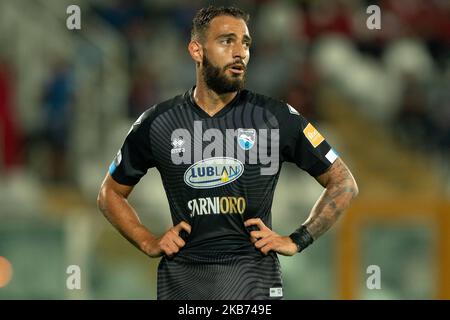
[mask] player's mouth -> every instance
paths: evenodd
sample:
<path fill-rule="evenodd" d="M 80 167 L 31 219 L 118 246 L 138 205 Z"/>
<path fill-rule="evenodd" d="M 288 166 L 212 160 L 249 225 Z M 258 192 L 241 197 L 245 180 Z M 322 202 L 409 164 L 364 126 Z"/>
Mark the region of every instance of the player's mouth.
<path fill-rule="evenodd" d="M 244 73 L 246 68 L 245 67 L 243 64 L 233 64 L 228 68 L 232 73 L 237 74 L 242 74 Z"/>

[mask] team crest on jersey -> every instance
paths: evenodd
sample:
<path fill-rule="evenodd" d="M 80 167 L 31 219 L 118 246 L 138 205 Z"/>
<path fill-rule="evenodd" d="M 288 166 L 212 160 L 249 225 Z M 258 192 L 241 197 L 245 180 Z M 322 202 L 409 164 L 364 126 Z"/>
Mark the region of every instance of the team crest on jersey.
<path fill-rule="evenodd" d="M 240 147 L 244 150 L 250 150 L 254 145 L 256 141 L 256 130 L 254 129 L 245 129 L 239 128 L 238 131 L 238 142 Z"/>
<path fill-rule="evenodd" d="M 172 154 L 178 153 L 185 152 L 185 148 L 182 148 L 182 147 L 184 144 L 184 140 L 181 138 L 174 138 L 171 143 L 173 147 L 171 151 Z"/>

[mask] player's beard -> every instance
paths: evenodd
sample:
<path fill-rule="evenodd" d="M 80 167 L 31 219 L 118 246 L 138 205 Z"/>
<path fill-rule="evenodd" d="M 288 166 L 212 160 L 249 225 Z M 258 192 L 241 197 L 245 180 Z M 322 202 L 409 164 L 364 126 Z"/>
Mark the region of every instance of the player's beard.
<path fill-rule="evenodd" d="M 208 59 L 205 50 L 203 58 L 203 65 L 202 74 L 205 82 L 208 87 L 209 88 L 218 94 L 223 94 L 228 93 L 235 92 L 244 88 L 245 82 L 245 73 L 241 76 L 237 75 L 230 78 L 225 74 L 226 70 L 229 68 L 229 64 L 223 68 L 218 67 L 212 64 L 210 60 Z"/>

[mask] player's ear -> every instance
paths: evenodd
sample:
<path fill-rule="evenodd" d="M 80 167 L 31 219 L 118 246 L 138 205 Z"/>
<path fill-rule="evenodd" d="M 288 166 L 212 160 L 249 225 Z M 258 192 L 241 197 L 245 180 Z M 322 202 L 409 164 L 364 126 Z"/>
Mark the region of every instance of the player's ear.
<path fill-rule="evenodd" d="M 202 62 L 203 60 L 203 50 L 202 46 L 200 42 L 196 40 L 191 40 L 188 46 L 188 50 L 190 54 L 194 61 L 198 64 Z"/>

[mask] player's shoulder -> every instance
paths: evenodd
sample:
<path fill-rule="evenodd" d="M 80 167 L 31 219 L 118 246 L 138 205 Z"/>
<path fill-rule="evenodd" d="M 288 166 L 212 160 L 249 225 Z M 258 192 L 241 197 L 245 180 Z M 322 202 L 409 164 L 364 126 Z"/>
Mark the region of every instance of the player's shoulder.
<path fill-rule="evenodd" d="M 284 118 L 290 115 L 294 115 L 298 116 L 301 114 L 297 110 L 287 103 L 282 100 L 269 96 L 263 94 L 250 91 L 246 89 L 246 93 L 248 97 L 248 101 L 252 104 L 263 108 L 270 112 L 275 116 Z"/>
<path fill-rule="evenodd" d="M 186 102 L 187 93 L 183 93 L 175 96 L 162 102 L 158 103 L 155 107 L 155 112 L 158 116 L 159 115 L 172 109 L 178 106 L 185 104 Z"/>
<path fill-rule="evenodd" d="M 149 124 L 159 116 L 172 109 L 176 107 L 185 103 L 185 94 L 179 94 L 179 95 L 153 105 L 144 111 L 138 120 L 141 122 L 145 122 Z"/>
<path fill-rule="evenodd" d="M 279 108 L 284 104 L 281 100 L 256 92 L 248 90 L 243 90 L 246 95 L 249 102 L 253 104 L 261 107 L 270 109 L 271 108 Z"/>

